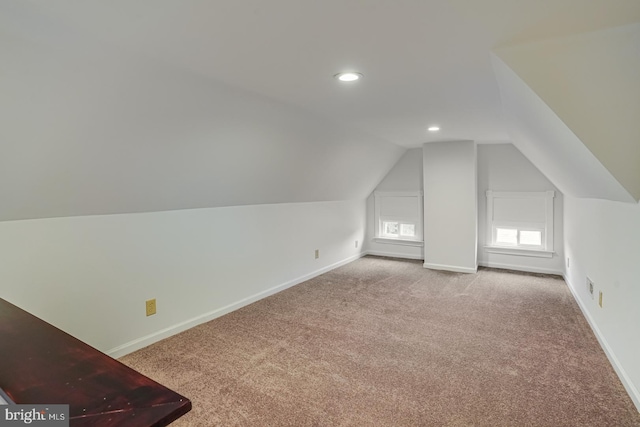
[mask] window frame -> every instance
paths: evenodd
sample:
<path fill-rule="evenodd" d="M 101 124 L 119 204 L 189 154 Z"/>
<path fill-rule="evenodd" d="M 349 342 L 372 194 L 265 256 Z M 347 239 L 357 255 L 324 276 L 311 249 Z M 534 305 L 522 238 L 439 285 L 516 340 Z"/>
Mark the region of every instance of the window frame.
<path fill-rule="evenodd" d="M 554 228 L 553 222 L 554 216 L 554 203 L 555 191 L 535 192 L 500 192 L 489 190 L 486 193 L 487 200 L 486 233 L 486 240 L 485 251 L 492 253 L 541 257 L 552 258 L 554 251 L 554 240 L 553 242 Z M 521 199 L 526 198 L 539 200 L 544 203 L 545 220 L 542 222 L 493 220 L 494 214 L 494 201 L 501 198 L 510 199 Z M 510 229 L 516 229 L 518 243 L 514 245 L 497 243 L 497 228 Z M 519 244 L 521 231 L 537 231 L 541 232 L 541 244 L 537 245 Z"/>
<path fill-rule="evenodd" d="M 389 243 L 412 246 L 423 246 L 423 191 L 406 191 L 398 192 L 374 191 L 374 240 L 379 243 Z M 381 208 L 382 198 L 387 197 L 407 197 L 416 198 L 417 204 L 417 212 L 413 215 L 381 215 Z M 398 235 L 384 233 L 384 222 L 398 222 Z M 402 236 L 400 232 L 403 225 L 414 225 L 415 232 L 414 236 Z"/>

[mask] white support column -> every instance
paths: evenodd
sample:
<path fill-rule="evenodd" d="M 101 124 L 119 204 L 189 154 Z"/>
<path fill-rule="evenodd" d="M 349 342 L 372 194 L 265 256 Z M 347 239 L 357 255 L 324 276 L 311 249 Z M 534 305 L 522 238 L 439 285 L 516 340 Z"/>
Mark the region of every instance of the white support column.
<path fill-rule="evenodd" d="M 425 268 L 471 273 L 477 272 L 477 147 L 474 141 L 448 141 L 423 144 L 424 214 Z"/>

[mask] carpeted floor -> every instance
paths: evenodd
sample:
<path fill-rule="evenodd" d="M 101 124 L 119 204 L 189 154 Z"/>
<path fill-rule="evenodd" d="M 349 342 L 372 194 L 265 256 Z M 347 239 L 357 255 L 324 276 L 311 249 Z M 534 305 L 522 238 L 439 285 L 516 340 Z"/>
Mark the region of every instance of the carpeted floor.
<path fill-rule="evenodd" d="M 194 410 L 174 423 L 178 426 L 611 426 L 640 426 L 640 416 L 613 370 L 562 278 L 484 269 L 473 275 L 425 270 L 421 262 L 372 257 L 366 257 L 304 283 L 122 358 L 123 362 L 193 400 Z"/>

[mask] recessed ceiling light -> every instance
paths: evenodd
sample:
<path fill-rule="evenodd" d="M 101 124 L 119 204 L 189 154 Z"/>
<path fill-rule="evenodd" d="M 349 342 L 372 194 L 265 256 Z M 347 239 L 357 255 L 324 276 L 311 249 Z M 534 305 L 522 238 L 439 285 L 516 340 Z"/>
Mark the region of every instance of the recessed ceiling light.
<path fill-rule="evenodd" d="M 342 73 L 339 73 L 334 76 L 337 79 L 343 82 L 351 82 L 356 81 L 362 78 L 363 74 L 355 72 L 346 72 Z"/>
<path fill-rule="evenodd" d="M 432 132 L 436 132 L 440 130 L 440 127 L 438 126 L 430 126 L 428 129 L 428 131 Z"/>

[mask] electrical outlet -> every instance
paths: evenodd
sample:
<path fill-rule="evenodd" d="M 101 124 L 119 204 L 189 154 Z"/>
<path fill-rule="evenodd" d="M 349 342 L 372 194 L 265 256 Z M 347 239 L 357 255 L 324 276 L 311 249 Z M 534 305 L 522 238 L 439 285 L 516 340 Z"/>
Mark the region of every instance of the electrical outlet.
<path fill-rule="evenodd" d="M 320 256 L 319 249 L 316 249 L 315 252 L 315 259 L 318 259 Z"/>
<path fill-rule="evenodd" d="M 150 316 L 156 314 L 156 299 L 146 300 L 146 316 Z"/>
<path fill-rule="evenodd" d="M 601 309 L 603 306 L 603 292 L 601 291 L 599 291 L 599 298 L 598 303 Z"/>
<path fill-rule="evenodd" d="M 587 287 L 587 289 L 592 299 L 594 299 L 594 284 L 588 276 L 586 279 Z"/>
<path fill-rule="evenodd" d="M 358 240 L 356 240 L 355 243 L 355 248 L 358 248 Z"/>

